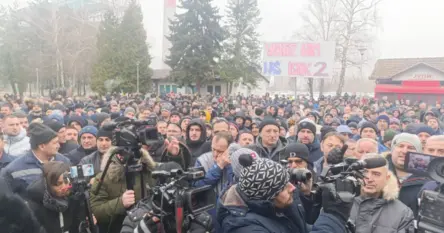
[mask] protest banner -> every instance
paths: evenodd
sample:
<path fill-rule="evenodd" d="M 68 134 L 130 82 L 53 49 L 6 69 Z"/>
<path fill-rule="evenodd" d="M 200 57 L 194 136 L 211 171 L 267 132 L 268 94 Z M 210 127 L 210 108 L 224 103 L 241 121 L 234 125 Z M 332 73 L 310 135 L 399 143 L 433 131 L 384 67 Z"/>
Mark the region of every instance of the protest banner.
<path fill-rule="evenodd" d="M 331 78 L 333 75 L 333 68 L 335 64 L 334 60 L 335 54 L 335 42 L 265 42 L 263 48 L 263 60 L 262 75 L 267 76 L 294 77 L 315 78 Z"/>

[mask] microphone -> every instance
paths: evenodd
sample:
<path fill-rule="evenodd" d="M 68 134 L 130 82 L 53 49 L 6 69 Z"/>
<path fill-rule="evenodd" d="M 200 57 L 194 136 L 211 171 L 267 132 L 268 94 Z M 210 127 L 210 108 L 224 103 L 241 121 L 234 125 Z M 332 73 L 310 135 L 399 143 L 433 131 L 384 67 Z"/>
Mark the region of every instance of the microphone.
<path fill-rule="evenodd" d="M 350 165 L 350 169 L 354 170 L 369 169 L 377 168 L 382 167 L 387 165 L 387 161 L 386 159 L 381 157 L 376 157 L 378 158 L 372 158 L 361 160 Z"/>
<path fill-rule="evenodd" d="M 342 148 L 341 149 L 335 148 L 330 151 L 327 158 L 327 163 L 333 165 L 339 164 L 343 162 L 344 162 L 344 155 L 348 148 L 348 145 L 344 144 Z"/>

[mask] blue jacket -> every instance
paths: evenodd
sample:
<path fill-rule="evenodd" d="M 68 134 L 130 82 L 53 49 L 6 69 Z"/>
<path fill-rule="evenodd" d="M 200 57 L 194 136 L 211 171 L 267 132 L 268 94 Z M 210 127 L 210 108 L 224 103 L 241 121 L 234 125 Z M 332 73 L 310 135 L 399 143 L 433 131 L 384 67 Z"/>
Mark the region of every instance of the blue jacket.
<path fill-rule="evenodd" d="M 320 159 L 322 156 L 323 158 L 323 152 L 321 151 L 320 144 L 319 140 L 316 137 L 313 142 L 310 144 L 306 144 L 309 150 L 309 161 L 310 163 L 314 163 Z"/>
<path fill-rule="evenodd" d="M 12 156 L 8 154 L 4 151 L 3 152 L 3 153 L 0 159 L 0 171 L 8 165 L 15 159 L 18 157 Z"/>
<path fill-rule="evenodd" d="M 321 213 L 319 217 L 313 226 L 312 230 L 308 232 L 308 227 L 304 220 L 301 207 L 295 202 L 288 208 L 279 213 L 275 213 L 273 205 L 270 201 L 259 201 L 245 200 L 242 194 L 238 192 L 236 186 L 232 186 L 223 196 L 220 201 L 217 215 L 218 223 L 222 226 L 221 233 L 248 233 L 252 232 L 257 233 L 340 233 L 346 233 L 345 222 L 341 221 L 332 215 L 324 213 Z"/>
<path fill-rule="evenodd" d="M 8 166 L 1 170 L 0 176 L 4 177 L 14 193 L 21 193 L 25 192 L 28 185 L 41 178 L 43 165 L 35 156 L 32 150 L 28 150 L 23 156 L 19 157 L 9 164 Z M 54 157 L 54 161 L 61 161 L 69 164 L 71 162 L 67 158 L 60 154 L 58 154 Z"/>

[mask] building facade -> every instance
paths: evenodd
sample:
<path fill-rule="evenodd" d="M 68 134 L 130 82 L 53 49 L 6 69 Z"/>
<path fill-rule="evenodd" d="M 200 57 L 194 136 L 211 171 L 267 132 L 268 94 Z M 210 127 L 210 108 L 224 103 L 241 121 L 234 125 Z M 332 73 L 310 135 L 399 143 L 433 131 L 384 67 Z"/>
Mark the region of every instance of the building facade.
<path fill-rule="evenodd" d="M 396 59 L 381 59 L 377 61 L 370 79 L 376 81 L 375 94 L 375 98 L 381 98 L 382 96 L 386 96 L 391 100 L 408 99 L 412 101 L 423 101 L 429 103 L 441 102 L 443 100 L 444 90 L 443 86 L 444 82 L 444 57 L 437 57 L 435 58 L 418 58 Z"/>

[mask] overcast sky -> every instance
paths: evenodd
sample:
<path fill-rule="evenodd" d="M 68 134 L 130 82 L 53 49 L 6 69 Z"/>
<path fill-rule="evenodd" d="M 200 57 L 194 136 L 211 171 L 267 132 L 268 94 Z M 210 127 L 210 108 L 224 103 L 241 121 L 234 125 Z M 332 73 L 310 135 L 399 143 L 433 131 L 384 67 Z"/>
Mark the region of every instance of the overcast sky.
<path fill-rule="evenodd" d="M 444 0 L 384 0 L 380 8 L 380 14 L 382 17 L 381 31 L 378 36 L 377 47 L 379 51 L 375 51 L 378 57 L 375 58 L 416 57 L 423 57 L 444 56 L 444 28 L 442 24 L 444 21 Z M 263 20 L 258 31 L 262 34 L 261 40 L 272 41 L 278 41 L 287 40 L 300 25 L 300 13 L 305 7 L 309 0 L 258 0 Z M 163 0 L 138 0 L 141 2 L 144 14 L 144 22 L 148 37 L 148 42 L 152 45 L 151 54 L 156 58 L 153 62 L 153 68 L 160 68 L 160 63 L 162 34 Z M 215 4 L 220 7 L 224 13 L 227 0 L 214 0 Z M 13 2 L 13 0 L 0 0 L 3 3 L 8 2 Z"/>

